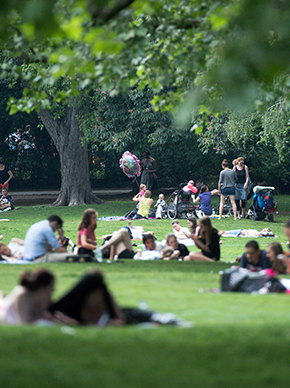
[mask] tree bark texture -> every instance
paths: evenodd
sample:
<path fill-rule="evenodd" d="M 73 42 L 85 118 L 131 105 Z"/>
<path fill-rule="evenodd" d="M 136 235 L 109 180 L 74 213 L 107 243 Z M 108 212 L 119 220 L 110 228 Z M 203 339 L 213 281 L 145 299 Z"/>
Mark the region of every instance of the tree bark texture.
<path fill-rule="evenodd" d="M 73 104 L 67 107 L 65 115 L 60 119 L 55 119 L 49 110 L 43 110 L 39 111 L 39 115 L 43 124 L 50 135 L 59 153 L 61 169 L 61 185 L 60 194 L 52 206 L 70 206 L 97 203 L 102 203 L 103 201 L 92 194 L 89 177 L 89 168 L 87 146 L 82 144 L 81 139 L 82 135 L 77 117 L 78 111 Z"/>

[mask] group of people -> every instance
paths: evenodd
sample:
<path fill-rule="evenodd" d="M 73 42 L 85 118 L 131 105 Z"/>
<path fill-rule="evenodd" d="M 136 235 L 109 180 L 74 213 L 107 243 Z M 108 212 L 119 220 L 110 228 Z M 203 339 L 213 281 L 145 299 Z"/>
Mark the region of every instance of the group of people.
<path fill-rule="evenodd" d="M 229 163 L 225 158 L 222 164 L 223 169 L 220 173 L 218 184 L 218 193 L 221 197 L 219 211 L 219 219 L 221 219 L 223 212 L 226 197 L 229 196 L 232 206 L 234 215 L 234 219 L 245 217 L 246 213 L 246 208 L 247 190 L 249 183 L 249 171 L 247 166 L 245 165 L 243 157 L 239 157 L 233 161 L 233 167 L 231 170 Z"/>

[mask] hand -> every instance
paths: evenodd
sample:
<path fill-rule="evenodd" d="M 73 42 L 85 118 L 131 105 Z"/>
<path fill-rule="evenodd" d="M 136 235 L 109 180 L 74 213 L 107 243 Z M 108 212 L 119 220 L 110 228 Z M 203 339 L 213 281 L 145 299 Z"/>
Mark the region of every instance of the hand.
<path fill-rule="evenodd" d="M 247 189 L 247 185 L 246 184 L 243 186 L 244 190 L 246 190 Z"/>
<path fill-rule="evenodd" d="M 64 237 L 64 233 L 63 229 L 59 229 L 58 231 L 58 235 L 60 238 Z"/>

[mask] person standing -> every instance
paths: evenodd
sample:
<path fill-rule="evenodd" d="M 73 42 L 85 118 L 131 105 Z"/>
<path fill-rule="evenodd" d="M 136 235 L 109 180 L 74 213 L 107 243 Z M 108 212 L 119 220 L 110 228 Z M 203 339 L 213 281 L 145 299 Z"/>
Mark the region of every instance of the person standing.
<path fill-rule="evenodd" d="M 142 161 L 142 165 L 143 171 L 141 176 L 141 180 L 140 184 L 144 184 L 146 185 L 146 189 L 151 191 L 153 186 L 154 180 L 156 177 L 155 173 L 157 170 L 157 165 L 155 159 L 150 156 L 150 151 L 149 149 L 145 149 L 142 153 L 144 159 Z"/>
<path fill-rule="evenodd" d="M 235 171 L 234 171 L 229 168 L 229 164 L 227 160 L 225 158 L 222 164 L 223 171 L 220 172 L 219 180 L 218 185 L 218 193 L 221 197 L 219 209 L 219 220 L 221 220 L 223 212 L 225 201 L 226 196 L 229 196 L 233 208 L 234 216 L 235 221 L 237 218 L 237 209 L 235 201 L 235 186 L 236 176 Z"/>
<path fill-rule="evenodd" d="M 13 174 L 10 169 L 7 168 L 4 163 L 4 160 L 1 156 L 0 159 L 0 189 L 2 189 L 2 187 L 6 187 L 7 191 L 8 189 L 10 180 L 14 177 Z"/>
<path fill-rule="evenodd" d="M 246 214 L 246 205 L 247 189 L 249 181 L 249 173 L 248 168 L 244 163 L 244 158 L 240 156 L 237 160 L 237 164 L 233 167 L 234 172 L 235 170 L 236 176 L 235 199 L 237 208 L 237 212 L 238 218 L 241 218 L 241 209 L 242 211 L 242 218 L 244 218 Z"/>

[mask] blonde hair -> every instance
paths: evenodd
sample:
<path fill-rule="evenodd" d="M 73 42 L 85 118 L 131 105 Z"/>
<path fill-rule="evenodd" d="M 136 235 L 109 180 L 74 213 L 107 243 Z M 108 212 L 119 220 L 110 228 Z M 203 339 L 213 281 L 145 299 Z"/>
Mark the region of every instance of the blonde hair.
<path fill-rule="evenodd" d="M 144 194 L 144 198 L 150 198 L 151 196 L 151 191 L 150 190 L 146 190 Z"/>
<path fill-rule="evenodd" d="M 142 191 L 146 190 L 146 185 L 144 184 L 140 184 L 139 190 Z"/>

